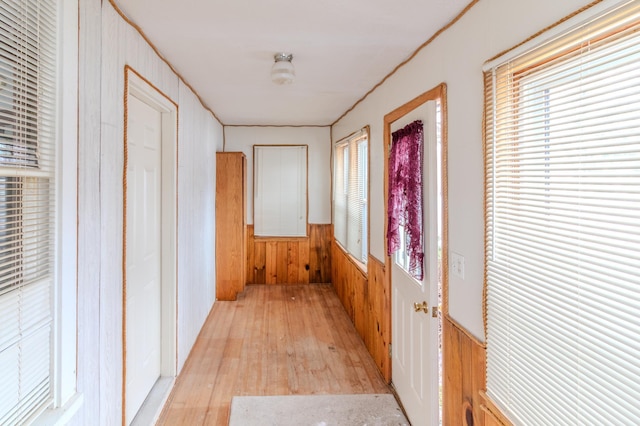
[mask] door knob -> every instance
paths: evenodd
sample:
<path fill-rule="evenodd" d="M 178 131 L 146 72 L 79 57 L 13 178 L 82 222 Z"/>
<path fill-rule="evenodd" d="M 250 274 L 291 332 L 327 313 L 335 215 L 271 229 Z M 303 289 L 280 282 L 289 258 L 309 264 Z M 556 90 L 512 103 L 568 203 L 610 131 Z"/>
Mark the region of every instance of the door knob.
<path fill-rule="evenodd" d="M 424 313 L 428 313 L 428 305 L 426 301 L 421 302 L 423 303 L 414 303 L 414 311 L 416 312 L 423 311 Z"/>

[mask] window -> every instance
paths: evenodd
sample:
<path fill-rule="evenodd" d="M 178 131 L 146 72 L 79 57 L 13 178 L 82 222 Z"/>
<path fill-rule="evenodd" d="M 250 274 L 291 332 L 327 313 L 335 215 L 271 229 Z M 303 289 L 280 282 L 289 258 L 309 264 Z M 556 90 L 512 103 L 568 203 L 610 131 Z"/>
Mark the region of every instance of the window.
<path fill-rule="evenodd" d="M 640 242 L 640 4 L 636 1 L 611 9 L 598 18 L 593 16 L 564 34 L 486 65 L 486 89 L 487 305 L 487 395 L 516 424 L 636 424 L 640 418 L 640 383 Z"/>
<path fill-rule="evenodd" d="M 409 275 L 417 280 L 422 281 L 424 274 L 423 201 L 423 161 L 424 129 L 422 120 L 416 120 L 393 132 L 388 164 L 389 173 L 388 178 L 387 235 L 388 255 L 394 255 L 396 264 L 406 271 Z"/>
<path fill-rule="evenodd" d="M 57 49 L 57 2 L 52 0 L 20 0 L 4 3 L 0 7 L 0 325 L 0 361 L 3 376 L 0 397 L 0 424 L 21 424 L 40 412 L 53 401 L 53 387 L 52 379 L 54 324 L 53 318 L 54 290 L 55 168 Z"/>
<path fill-rule="evenodd" d="M 254 235 L 259 236 L 290 237 L 302 237 L 307 236 L 307 146 L 298 145 L 294 146 L 254 146 Z"/>
<path fill-rule="evenodd" d="M 368 188 L 368 130 L 364 129 L 351 136 L 336 143 L 334 153 L 334 194 L 333 199 L 334 207 L 333 212 L 334 234 L 336 239 L 341 246 L 357 260 L 366 264 L 368 259 L 368 210 L 367 206 Z"/>

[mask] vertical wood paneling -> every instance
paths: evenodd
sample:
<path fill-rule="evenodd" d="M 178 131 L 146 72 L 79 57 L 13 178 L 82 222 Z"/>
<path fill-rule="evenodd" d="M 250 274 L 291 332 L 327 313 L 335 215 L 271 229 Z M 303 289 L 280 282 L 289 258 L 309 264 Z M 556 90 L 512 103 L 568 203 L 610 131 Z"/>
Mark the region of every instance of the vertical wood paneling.
<path fill-rule="evenodd" d="M 275 279 L 277 284 L 287 284 L 288 273 L 287 269 L 289 264 L 288 259 L 288 246 L 289 242 L 284 241 L 282 242 L 276 242 L 275 245 L 276 261 L 275 259 L 276 269 L 276 275 Z"/>
<path fill-rule="evenodd" d="M 178 194 L 177 211 L 178 305 L 178 369 L 181 369 L 215 300 L 215 237 L 216 233 L 215 212 L 216 170 L 216 151 L 222 147 L 222 127 L 209 112 L 203 109 L 198 99 L 187 86 L 179 81 L 178 88 L 179 93 L 178 154 L 177 188 Z"/>
<path fill-rule="evenodd" d="M 309 266 L 309 281 L 313 283 L 326 283 L 331 281 L 331 253 L 332 225 L 309 225 L 309 256 L 308 260 Z"/>
<path fill-rule="evenodd" d="M 332 282 L 340 300 L 380 371 L 387 382 L 391 381 L 391 364 L 389 356 L 389 344 L 391 337 L 390 310 L 390 291 L 385 285 L 385 266 L 373 257 L 369 257 L 367 275 L 363 272 L 334 240 L 332 246 Z"/>
<path fill-rule="evenodd" d="M 378 367 L 387 381 L 391 381 L 391 360 L 389 356 L 389 344 L 391 341 L 391 292 L 389 282 L 391 281 L 385 278 L 386 272 L 384 263 L 369 255 L 368 270 L 368 294 L 367 305 L 369 312 L 369 316 L 367 324 L 367 331 L 364 337 L 365 343 Z"/>
<path fill-rule="evenodd" d="M 443 370 L 444 374 L 443 381 L 443 424 L 454 426 L 484 426 L 485 413 L 482 409 L 482 399 L 480 392 L 486 389 L 485 369 L 486 361 L 486 351 L 482 344 L 472 338 L 446 316 L 443 320 Z"/>
<path fill-rule="evenodd" d="M 327 283 L 331 281 L 331 224 L 309 224 L 309 238 L 255 238 L 253 225 L 248 225 L 246 235 L 247 241 L 246 284 L 292 284 Z"/>
<path fill-rule="evenodd" d="M 310 241 L 307 239 L 299 242 L 298 274 L 298 283 L 323 283 L 329 281 L 315 281 L 311 279 L 310 272 L 310 267 L 306 267 L 310 264 Z M 325 225 L 315 225 L 311 227 L 314 228 L 317 226 L 327 226 Z"/>
<path fill-rule="evenodd" d="M 275 241 L 267 241 L 265 249 L 266 253 L 265 255 L 266 279 L 266 284 L 277 284 L 277 251 L 278 243 Z"/>
<path fill-rule="evenodd" d="M 122 176 L 115 180 L 112 170 L 123 170 L 123 146 L 122 135 L 115 126 L 103 124 L 101 135 L 102 143 L 101 154 L 102 158 L 101 177 L 101 204 L 103 208 L 100 239 L 101 245 L 101 280 L 100 302 L 102 317 L 100 330 L 101 338 L 100 365 L 101 411 L 110 418 L 118 419 L 122 404 L 122 369 L 123 339 L 113 339 L 114 331 L 121 333 L 123 326 L 123 302 L 122 269 L 123 262 L 122 249 L 123 236 L 112 231 L 115 229 L 123 229 L 123 205 Z"/>
<path fill-rule="evenodd" d="M 300 243 L 296 241 L 292 241 L 287 243 L 287 274 L 286 283 L 297 283 L 298 279 L 298 270 L 303 266 L 299 264 Z"/>
<path fill-rule="evenodd" d="M 74 419 L 74 423 L 79 425 L 88 424 L 94 419 L 102 417 L 100 410 L 100 337 L 99 329 L 100 319 L 100 248 L 101 221 L 100 198 L 100 148 L 101 48 L 101 0 L 87 0 L 79 2 L 79 71 L 78 138 L 78 284 L 77 289 L 78 311 L 77 335 L 78 341 L 77 368 L 77 391 L 83 394 L 83 409 Z"/>
<path fill-rule="evenodd" d="M 161 91 L 179 104 L 178 183 L 178 231 L 174 239 L 178 257 L 178 327 L 177 334 L 178 370 L 182 366 L 212 305 L 215 287 L 215 270 L 214 251 L 215 150 L 222 147 L 222 127 L 145 41 L 136 30 L 123 20 L 108 1 L 82 0 L 79 4 L 79 25 L 78 189 L 78 322 L 77 387 L 83 398 L 82 408 L 71 424 L 119 424 L 122 417 L 122 253 L 123 201 L 124 68 L 127 63 Z"/>

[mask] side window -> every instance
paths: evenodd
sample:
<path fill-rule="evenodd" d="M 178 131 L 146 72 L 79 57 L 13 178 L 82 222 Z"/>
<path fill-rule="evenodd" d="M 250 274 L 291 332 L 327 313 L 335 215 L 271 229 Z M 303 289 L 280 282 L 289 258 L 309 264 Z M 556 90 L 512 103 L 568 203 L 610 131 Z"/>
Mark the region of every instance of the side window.
<path fill-rule="evenodd" d="M 599 16 L 576 17 L 569 32 L 530 42 L 528 50 L 498 58 L 485 66 L 485 74 L 486 264 L 487 396 L 516 424 L 634 423 L 640 416 L 640 407 L 622 402 L 640 398 L 640 388 L 630 378 L 640 376 L 640 366 L 636 356 L 640 339 L 638 290 L 640 273 L 640 158 L 640 3 L 630 1 Z M 566 411 L 567 406 L 582 408 Z"/>
<path fill-rule="evenodd" d="M 333 211 L 334 237 L 341 246 L 358 261 L 366 264 L 368 257 L 368 130 L 363 130 L 336 143 L 334 149 L 334 178 Z"/>
<path fill-rule="evenodd" d="M 0 397 L 0 424 L 21 424 L 51 403 L 53 398 L 52 348 L 54 291 L 55 167 L 57 52 L 57 2 L 52 0 L 20 0 L 4 3 L 0 10 L 0 152 L 0 325 L 0 363 L 3 367 L 3 391 Z"/>

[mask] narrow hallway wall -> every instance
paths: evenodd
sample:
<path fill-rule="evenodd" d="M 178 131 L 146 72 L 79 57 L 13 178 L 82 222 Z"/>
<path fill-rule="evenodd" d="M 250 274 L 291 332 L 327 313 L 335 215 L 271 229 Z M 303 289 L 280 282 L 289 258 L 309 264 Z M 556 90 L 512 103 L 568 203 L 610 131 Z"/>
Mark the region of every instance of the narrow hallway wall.
<path fill-rule="evenodd" d="M 177 285 L 178 291 L 177 366 L 180 370 L 214 302 L 215 290 L 215 152 L 223 147 L 222 126 L 134 28 L 123 19 L 108 1 L 84 0 L 80 2 L 79 114 L 78 311 L 78 390 L 83 396 L 83 406 L 73 420 L 73 424 L 119 424 L 122 416 L 123 343 L 122 312 L 123 298 L 122 265 L 123 226 L 124 86 L 125 64 L 131 67 L 178 106 L 177 188 Z"/>

